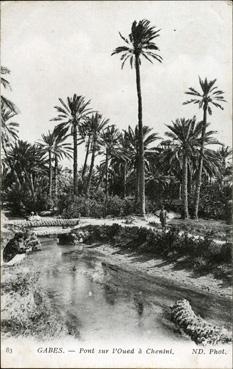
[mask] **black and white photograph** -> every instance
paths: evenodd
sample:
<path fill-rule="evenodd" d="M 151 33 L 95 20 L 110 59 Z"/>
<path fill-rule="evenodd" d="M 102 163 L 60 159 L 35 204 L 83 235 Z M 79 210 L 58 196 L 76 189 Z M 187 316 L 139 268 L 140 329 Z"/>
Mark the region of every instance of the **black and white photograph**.
<path fill-rule="evenodd" d="M 232 368 L 232 74 L 232 2 L 228 0 L 208 1 L 161 1 L 1 1 L 1 368 Z"/>

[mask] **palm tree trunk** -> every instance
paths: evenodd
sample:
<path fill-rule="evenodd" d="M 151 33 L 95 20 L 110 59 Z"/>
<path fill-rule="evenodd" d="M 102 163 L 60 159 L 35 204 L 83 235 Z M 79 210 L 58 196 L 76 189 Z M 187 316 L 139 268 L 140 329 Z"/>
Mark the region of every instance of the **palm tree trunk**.
<path fill-rule="evenodd" d="M 54 197 L 55 203 L 57 206 L 57 202 L 58 188 L 58 178 L 57 180 L 58 172 L 58 160 L 57 155 L 55 155 L 55 159 L 54 172 Z"/>
<path fill-rule="evenodd" d="M 31 185 L 32 193 L 34 201 L 36 200 L 35 187 L 35 179 L 32 173 L 30 173 L 30 178 L 29 176 Z"/>
<path fill-rule="evenodd" d="M 108 190 L 109 192 L 108 185 L 108 160 L 109 162 L 108 153 L 108 149 L 106 149 L 106 158 L 105 175 L 106 179 L 105 190 L 105 217 L 107 214 L 107 210 L 108 194 Z"/>
<path fill-rule="evenodd" d="M 32 197 L 32 199 L 34 207 L 35 207 L 36 199 L 35 191 L 32 180 L 32 176 L 28 174 L 26 170 L 24 171 L 26 179 L 26 180 L 28 184 Z"/>
<path fill-rule="evenodd" d="M 86 194 L 87 198 L 89 195 L 89 193 L 91 181 L 93 173 L 94 163 L 95 159 L 95 155 L 96 147 L 95 149 L 96 144 L 94 140 L 93 142 L 92 155 L 91 160 L 89 173 L 87 181 Z"/>
<path fill-rule="evenodd" d="M 82 180 L 83 180 L 85 175 L 87 166 L 87 162 L 89 154 L 90 145 L 91 141 L 91 138 L 89 134 L 86 150 L 86 154 L 85 157 L 84 164 L 82 172 Z"/>
<path fill-rule="evenodd" d="M 96 189 L 97 193 L 99 191 L 100 185 L 102 185 L 103 180 L 101 179 L 103 178 L 100 178 L 95 189 Z"/>
<path fill-rule="evenodd" d="M 188 172 L 187 157 L 184 152 L 183 156 L 183 160 L 182 177 L 182 188 L 183 206 L 183 213 L 184 211 L 183 217 L 184 219 L 188 219 L 189 218 L 188 201 Z"/>
<path fill-rule="evenodd" d="M 196 187 L 195 199 L 194 210 L 194 215 L 195 219 L 198 219 L 198 215 L 200 196 L 200 192 L 202 181 L 203 158 L 204 148 L 204 143 L 206 130 L 207 116 L 207 105 L 205 102 L 203 109 L 203 119 L 202 126 L 201 145 L 199 158 L 198 169 L 198 173 Z"/>
<path fill-rule="evenodd" d="M 182 197 L 182 185 L 179 181 L 178 197 L 180 201 Z"/>
<path fill-rule="evenodd" d="M 49 149 L 49 200 L 52 200 L 52 161 L 51 152 Z"/>
<path fill-rule="evenodd" d="M 124 200 L 126 196 L 126 183 L 127 167 L 127 163 L 128 162 L 124 161 L 123 168 L 123 196 Z"/>
<path fill-rule="evenodd" d="M 139 198 L 139 165 L 137 162 L 136 171 L 136 179 L 135 194 L 135 203 L 138 204 Z"/>
<path fill-rule="evenodd" d="M 145 215 L 145 178 L 144 159 L 144 155 L 143 134 L 142 111 L 142 100 L 141 89 L 140 74 L 139 55 L 135 55 L 135 59 L 136 81 L 137 92 L 138 102 L 138 116 L 139 138 L 139 146 L 138 144 L 139 150 L 139 209 L 140 215 L 144 217 Z"/>
<path fill-rule="evenodd" d="M 108 200 L 108 194 L 109 190 L 108 187 L 109 183 L 107 182 L 109 182 L 108 177 L 108 163 L 109 159 L 108 154 L 108 150 L 106 150 L 106 165 L 105 169 L 106 183 L 105 189 L 106 201 Z"/>
<path fill-rule="evenodd" d="M 192 195 L 192 168 L 191 170 L 190 166 L 188 166 L 188 194 L 191 195 Z"/>
<path fill-rule="evenodd" d="M 77 162 L 78 158 L 77 147 L 77 126 L 75 122 L 74 126 L 73 135 L 73 188 L 73 193 L 76 197 L 78 194 L 78 177 Z"/>

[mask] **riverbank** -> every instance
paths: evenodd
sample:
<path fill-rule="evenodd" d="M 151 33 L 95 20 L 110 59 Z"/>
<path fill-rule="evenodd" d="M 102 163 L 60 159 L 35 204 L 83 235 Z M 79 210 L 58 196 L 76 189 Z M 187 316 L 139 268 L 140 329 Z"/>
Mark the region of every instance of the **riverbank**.
<path fill-rule="evenodd" d="M 43 250 L 34 254 L 25 254 L 25 257 L 15 264 L 11 262 L 5 263 L 2 267 L 1 300 L 1 330 L 3 338 L 18 337 L 33 338 L 38 342 L 46 340 L 59 339 L 69 336 L 78 337 L 79 333 L 79 329 L 78 325 L 71 325 L 66 318 L 56 307 L 53 300 L 49 294 L 49 286 L 45 287 L 42 283 L 42 276 L 50 272 L 50 268 L 46 265 L 34 261 L 39 253 L 43 254 Z M 45 242 L 52 242 L 49 239 Z"/>
<path fill-rule="evenodd" d="M 145 273 L 154 278 L 164 278 L 168 281 L 176 282 L 176 286 L 187 286 L 188 289 L 195 289 L 201 292 L 222 298 L 230 299 L 232 296 L 232 290 L 231 286 L 232 276 L 231 258 L 232 244 L 228 242 L 214 239 L 209 236 L 198 236 L 183 232 L 178 229 L 172 230 L 162 233 L 158 228 L 154 228 L 140 220 L 129 225 L 111 220 L 104 221 L 104 225 L 101 221 L 96 220 L 91 224 L 87 221 L 83 221 L 73 231 L 78 234 L 83 231 L 92 234 L 91 238 L 86 237 L 88 243 L 93 243 L 93 247 L 110 258 L 109 262 L 115 264 L 133 267 L 138 271 Z"/>
<path fill-rule="evenodd" d="M 141 229 L 142 242 L 139 246 L 135 240 L 129 247 L 125 243 L 128 237 L 123 231 L 123 237 L 117 239 L 115 234 L 101 242 L 97 239 L 82 243 L 81 253 L 79 246 L 73 247 L 71 252 L 68 246 L 64 246 L 63 254 L 70 258 L 70 252 L 74 260 L 74 268 L 77 261 L 83 258 L 90 260 L 96 256 L 102 264 L 103 269 L 109 273 L 117 273 L 120 285 L 125 279 L 130 281 L 129 289 L 136 287 L 154 294 L 160 292 L 168 307 L 178 299 L 189 299 L 195 312 L 214 324 L 226 326 L 230 319 L 231 300 L 232 292 L 230 279 L 224 277 L 223 273 L 217 276 L 216 271 L 209 268 L 193 268 L 193 259 L 178 255 L 160 255 L 144 251 L 145 243 L 142 238 L 147 236 L 155 228 L 151 221 L 138 218 L 134 219 L 85 219 L 80 220 L 79 225 L 73 228 L 72 232 L 78 233 L 87 231 L 90 226 L 99 230 L 107 228 L 121 228 L 125 231 L 130 230 L 130 237 Z M 38 337 L 49 336 L 55 337 L 71 335 L 78 336 L 79 332 L 78 324 L 71 325 L 53 306 L 50 299 L 41 286 L 39 275 L 49 271 L 43 270 L 43 263 L 37 271 L 33 267 L 33 261 L 34 255 L 31 254 L 15 265 L 7 265 L 3 266 L 2 280 L 3 284 L 2 292 L 3 296 L 3 332 L 9 332 L 13 334 L 34 335 Z M 30 267 L 26 266 L 30 257 Z M 67 232 L 71 231 L 68 227 Z"/>
<path fill-rule="evenodd" d="M 53 239 L 43 239 L 42 244 L 42 251 L 33 255 L 28 255 L 17 265 L 3 267 L 2 302 L 2 330 L 4 337 L 21 336 L 28 337 L 32 336 L 39 341 L 54 339 L 64 339 L 69 336 L 79 338 L 80 330 L 82 337 L 83 327 L 80 323 L 79 315 L 83 309 L 78 304 L 75 310 L 78 319 L 64 309 L 58 310 L 50 291 L 52 286 L 50 280 L 50 275 L 56 284 L 61 285 L 61 296 L 71 294 L 72 301 L 76 290 L 85 275 L 91 286 L 86 290 L 84 299 L 92 299 L 95 292 L 90 292 L 89 288 L 93 291 L 93 287 L 104 289 L 104 294 L 108 304 L 113 308 L 114 302 L 123 287 L 124 294 L 131 295 L 139 314 L 149 306 L 159 306 L 162 311 L 161 322 L 176 340 L 184 339 L 170 319 L 170 308 L 177 300 L 185 298 L 189 300 L 196 314 L 200 314 L 208 323 L 227 328 L 230 320 L 231 300 L 223 296 L 218 296 L 207 290 L 198 288 L 196 284 L 190 285 L 187 280 L 182 281 L 177 275 L 168 278 L 166 269 L 152 268 L 148 270 L 151 265 L 149 260 L 140 261 L 128 252 L 122 253 L 122 249 L 109 244 L 83 244 L 80 250 L 80 245 L 74 246 L 63 245 L 58 247 Z M 66 286 L 62 282 L 68 272 L 68 280 L 73 284 Z M 89 266 L 84 275 L 80 267 L 84 262 Z M 100 265 L 97 269 L 92 270 L 92 264 Z M 83 301 L 81 295 L 77 301 Z M 74 307 L 68 304 L 72 312 Z M 49 255 L 46 251 L 49 246 Z M 55 262 L 58 257 L 59 263 Z M 77 284 L 73 285 L 76 280 Z"/>
<path fill-rule="evenodd" d="M 173 227 L 178 229 L 182 232 L 187 232 L 198 237 L 203 237 L 206 235 L 210 235 L 218 241 L 232 241 L 233 237 L 233 231 L 232 226 L 220 220 L 202 219 L 196 220 L 192 219 L 184 220 L 180 218 L 180 215 L 173 212 L 168 212 L 167 217 L 167 228 Z M 88 225 L 111 225 L 116 223 L 122 226 L 132 226 L 161 229 L 159 217 L 159 212 L 156 214 L 149 214 L 144 218 L 137 216 L 130 216 L 123 218 L 114 217 L 100 218 L 95 218 L 81 217 L 79 220 L 75 219 L 68 219 L 67 222 L 79 222 L 78 227 L 82 227 Z M 58 226 L 47 226 L 35 228 L 35 232 L 39 235 L 62 234 L 69 231 L 74 227 L 66 226 L 68 227 Z M 8 228 L 15 227 L 19 227 L 26 223 L 30 225 L 31 224 L 22 218 L 8 218 L 2 214 L 2 229 L 4 232 L 4 225 Z M 61 218 L 51 217 L 41 217 L 41 220 L 48 223 L 50 222 L 55 224 Z M 65 218 L 62 222 L 66 222 Z"/>
<path fill-rule="evenodd" d="M 194 266 L 193 258 L 189 259 L 183 256 L 175 255 L 167 255 L 170 257 L 159 255 L 155 255 L 148 253 L 144 253 L 141 246 L 137 249 L 122 247 L 122 241 L 120 245 L 113 245 L 108 242 L 102 242 L 95 246 L 99 251 L 112 257 L 109 261 L 113 263 L 130 265 L 154 278 L 163 277 L 169 280 L 176 281 L 178 285 L 188 286 L 189 289 L 196 288 L 202 292 L 211 293 L 217 296 L 231 299 L 232 295 L 231 280 L 232 282 L 230 260 L 228 266 L 214 265 L 206 265 L 201 257 L 197 257 L 197 261 Z M 85 218 L 81 218 L 77 226 L 64 228 L 55 226 L 53 227 L 42 227 L 33 230 L 39 236 L 43 236 L 77 232 L 90 226 L 100 227 L 109 226 L 116 224 L 121 227 L 139 229 L 158 230 L 159 233 L 161 229 L 158 217 L 151 215 L 146 218 L 132 217 L 122 219 L 116 218 L 101 219 Z M 185 230 L 188 236 L 195 239 L 204 239 L 205 235 L 211 236 L 215 243 L 222 244 L 231 240 L 232 227 L 222 222 L 200 220 L 200 221 L 191 220 L 185 221 L 176 218 L 175 214 L 170 213 L 168 219 L 168 229 L 173 228 L 179 231 L 179 234 L 183 234 Z M 5 222 L 3 230 L 7 230 L 8 226 L 18 226 L 22 220 L 9 220 L 5 217 Z M 45 218 L 51 220 L 54 218 Z"/>
<path fill-rule="evenodd" d="M 212 273 L 205 274 L 203 271 L 203 275 L 192 270 L 188 266 L 182 265 L 182 258 L 175 261 L 170 260 L 166 260 L 162 257 L 158 258 L 138 254 L 138 253 L 131 250 L 124 249 L 120 246 L 114 246 L 110 244 L 100 244 L 96 243 L 86 247 L 92 248 L 101 253 L 104 261 L 112 265 L 115 265 L 120 268 L 128 271 L 130 270 L 135 273 L 141 273 L 148 277 L 148 279 L 167 284 L 176 288 L 180 287 L 181 289 L 199 292 L 206 296 L 212 296 L 223 301 L 231 301 L 232 295 L 232 289 L 230 284 L 225 283 L 220 279 L 214 278 Z"/>

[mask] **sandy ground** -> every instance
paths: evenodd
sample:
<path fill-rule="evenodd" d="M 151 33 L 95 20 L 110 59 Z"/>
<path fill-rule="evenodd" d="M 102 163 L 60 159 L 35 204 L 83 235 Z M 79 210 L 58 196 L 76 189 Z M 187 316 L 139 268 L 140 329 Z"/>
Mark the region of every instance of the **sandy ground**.
<path fill-rule="evenodd" d="M 105 245 L 96 245 L 93 247 L 104 255 L 106 261 L 114 265 L 117 265 L 123 267 L 127 270 L 129 268 L 140 273 L 144 273 L 150 277 L 155 278 L 155 280 L 161 279 L 166 284 L 174 284 L 174 288 L 180 286 L 185 289 L 198 291 L 207 295 L 217 296 L 220 298 L 226 299 L 230 301 L 232 297 L 232 290 L 231 286 L 225 286 L 222 280 L 214 278 L 212 274 L 209 274 L 201 276 L 197 276 L 193 271 L 184 269 L 178 269 L 175 262 L 168 262 L 162 258 L 139 255 L 138 253 L 123 249 L 117 246 L 113 246 L 109 244 Z"/>

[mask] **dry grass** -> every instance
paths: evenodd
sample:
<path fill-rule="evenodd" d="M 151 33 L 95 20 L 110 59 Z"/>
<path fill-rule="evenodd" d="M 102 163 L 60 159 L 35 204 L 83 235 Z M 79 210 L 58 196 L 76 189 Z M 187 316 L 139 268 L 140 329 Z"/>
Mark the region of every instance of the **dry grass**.
<path fill-rule="evenodd" d="M 39 274 L 26 273 L 20 272 L 14 267 L 14 274 L 12 275 L 9 270 L 5 270 L 4 281 L 2 285 L 2 333 L 8 336 L 34 336 L 38 339 L 43 340 L 47 338 L 64 336 L 69 334 L 69 328 L 63 318 L 54 307 L 44 291 L 43 293 L 38 280 Z M 79 333 L 77 328 L 77 332 L 73 332 L 76 337 Z"/>

